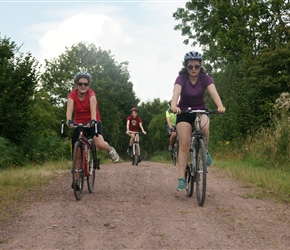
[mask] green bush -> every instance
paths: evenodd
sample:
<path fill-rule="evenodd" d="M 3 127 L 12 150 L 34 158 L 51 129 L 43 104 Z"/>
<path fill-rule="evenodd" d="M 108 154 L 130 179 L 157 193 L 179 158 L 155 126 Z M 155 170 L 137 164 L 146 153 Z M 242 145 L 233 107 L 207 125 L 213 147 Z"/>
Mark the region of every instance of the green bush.
<path fill-rule="evenodd" d="M 26 162 L 25 156 L 24 158 L 23 156 L 23 150 L 20 148 L 11 143 L 10 141 L 1 137 L 0 138 L 0 169 L 12 166 L 21 166 L 25 164 Z"/>

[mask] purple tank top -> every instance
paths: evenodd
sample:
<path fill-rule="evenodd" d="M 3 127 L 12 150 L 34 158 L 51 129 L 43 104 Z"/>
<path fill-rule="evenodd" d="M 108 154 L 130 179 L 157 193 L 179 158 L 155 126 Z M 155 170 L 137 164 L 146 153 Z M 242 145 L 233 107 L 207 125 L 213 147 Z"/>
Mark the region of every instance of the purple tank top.
<path fill-rule="evenodd" d="M 209 75 L 201 73 L 200 75 L 199 73 L 198 79 L 195 85 L 192 85 L 189 79 L 188 75 L 179 75 L 176 79 L 175 84 L 177 84 L 181 85 L 182 89 L 181 91 L 180 98 L 178 106 L 181 110 L 185 110 L 189 108 L 194 109 L 205 109 L 206 107 L 205 98 L 205 94 L 207 87 L 211 84 L 213 84 L 213 80 Z"/>

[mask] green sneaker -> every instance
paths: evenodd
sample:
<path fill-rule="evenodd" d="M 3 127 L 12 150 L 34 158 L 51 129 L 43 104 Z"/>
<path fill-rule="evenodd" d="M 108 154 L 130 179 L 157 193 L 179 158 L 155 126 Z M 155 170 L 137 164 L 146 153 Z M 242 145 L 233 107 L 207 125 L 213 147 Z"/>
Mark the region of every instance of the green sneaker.
<path fill-rule="evenodd" d="M 208 167 L 212 166 L 213 164 L 212 158 L 208 151 L 206 151 L 206 163 Z"/>
<path fill-rule="evenodd" d="M 179 181 L 177 190 L 180 191 L 181 191 L 185 190 L 186 186 L 186 180 L 183 178 L 178 178 L 178 182 Z"/>

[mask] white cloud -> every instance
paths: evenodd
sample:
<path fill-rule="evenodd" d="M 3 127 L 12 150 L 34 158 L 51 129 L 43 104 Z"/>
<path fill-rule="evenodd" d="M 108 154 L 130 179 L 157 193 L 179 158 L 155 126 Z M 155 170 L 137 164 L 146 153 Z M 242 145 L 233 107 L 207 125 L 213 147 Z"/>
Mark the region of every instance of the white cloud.
<path fill-rule="evenodd" d="M 69 18 L 63 22 L 55 29 L 50 30 L 41 38 L 39 42 L 41 49 L 42 53 L 42 57 L 46 59 L 50 59 L 59 55 L 64 52 L 65 47 L 70 47 L 74 44 L 83 41 L 96 44 L 104 49 L 109 49 L 113 50 L 116 46 L 117 48 L 116 37 L 119 43 L 128 45 L 130 42 L 130 38 L 126 36 L 121 29 L 120 25 L 111 18 L 105 15 L 99 15 L 93 14 L 81 13 L 76 15 Z"/>
<path fill-rule="evenodd" d="M 143 101 L 151 101 L 155 98 L 159 98 L 162 100 L 168 100 L 172 97 L 173 83 L 181 67 L 183 55 L 192 48 L 183 44 L 183 38 L 178 31 L 173 30 L 175 22 L 171 14 L 179 7 L 183 7 L 185 3 L 148 3 L 139 3 L 134 7 L 133 12 L 127 13 L 125 8 L 111 6 L 106 8 L 102 5 L 101 7 L 102 11 L 96 6 L 89 8 L 82 8 L 77 10 L 67 10 L 63 15 L 64 19 L 57 24 L 54 21 L 51 28 L 46 31 L 39 41 L 42 59 L 50 59 L 59 55 L 65 51 L 65 48 L 82 41 L 93 43 L 97 46 L 105 50 L 110 50 L 118 62 L 129 61 L 129 70 L 136 94 Z M 45 27 L 47 30 L 47 23 Z"/>

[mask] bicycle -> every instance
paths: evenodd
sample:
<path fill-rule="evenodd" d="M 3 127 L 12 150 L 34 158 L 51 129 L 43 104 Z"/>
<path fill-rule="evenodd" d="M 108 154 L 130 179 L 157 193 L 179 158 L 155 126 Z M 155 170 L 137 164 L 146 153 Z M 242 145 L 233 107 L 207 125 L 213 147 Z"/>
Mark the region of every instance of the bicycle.
<path fill-rule="evenodd" d="M 100 160 L 97 156 L 97 149 L 94 143 L 92 138 L 87 138 L 84 134 L 83 129 L 88 127 L 82 124 L 75 124 L 73 129 L 79 129 L 79 136 L 77 140 L 74 145 L 72 166 L 71 174 L 72 172 L 72 177 L 74 193 L 76 200 L 80 200 L 83 194 L 84 184 L 85 177 L 86 177 L 87 185 L 89 193 L 91 193 L 94 191 L 94 187 L 96 174 L 96 170 L 100 169 Z M 95 124 L 95 133 L 97 136 L 97 124 Z"/>
<path fill-rule="evenodd" d="M 205 201 L 206 195 L 207 170 L 206 157 L 206 139 L 201 127 L 201 115 L 206 114 L 204 115 L 208 115 L 219 112 L 216 110 L 193 110 L 190 109 L 186 110 L 182 110 L 181 113 L 196 113 L 195 128 L 193 123 L 193 127 L 192 132 L 190 140 L 190 147 L 188 160 L 188 164 L 186 168 L 185 178 L 186 180 L 186 190 L 188 197 L 192 197 L 194 190 L 194 181 L 196 184 L 196 191 L 197 199 L 199 206 L 203 206 Z"/>
<path fill-rule="evenodd" d="M 129 132 L 129 134 L 134 134 L 134 141 L 132 147 L 132 152 L 129 152 L 131 157 L 132 157 L 132 165 L 136 165 L 137 166 L 139 162 L 140 153 L 139 150 L 140 150 L 138 141 L 137 140 L 137 134 L 143 134 L 140 132 Z"/>
<path fill-rule="evenodd" d="M 176 135 L 176 138 L 172 148 L 171 154 L 172 162 L 173 160 L 173 165 L 176 166 L 177 159 L 178 155 L 179 145 L 178 139 L 178 135 Z M 175 131 L 177 134 L 176 128 Z"/>

